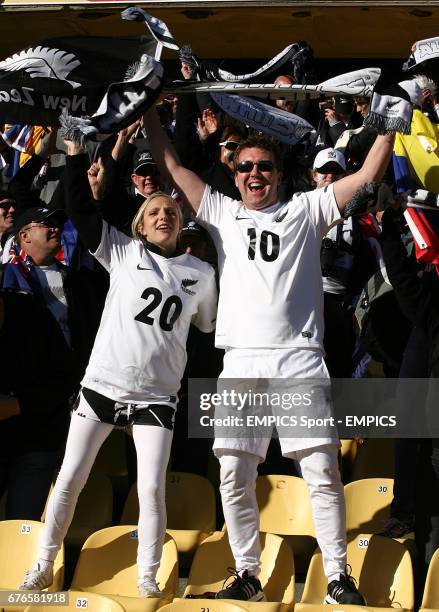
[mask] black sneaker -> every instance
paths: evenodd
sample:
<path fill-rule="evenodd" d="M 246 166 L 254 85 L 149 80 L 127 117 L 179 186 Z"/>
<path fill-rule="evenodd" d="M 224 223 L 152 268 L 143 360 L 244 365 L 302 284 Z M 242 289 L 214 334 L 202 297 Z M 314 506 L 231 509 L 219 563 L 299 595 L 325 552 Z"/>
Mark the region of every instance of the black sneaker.
<path fill-rule="evenodd" d="M 330 604 L 359 605 L 366 605 L 366 602 L 364 598 L 359 592 L 356 586 L 354 578 L 350 574 L 350 566 L 346 566 L 345 574 L 340 574 L 339 580 L 334 580 L 329 583 L 327 594 L 323 603 Z"/>
<path fill-rule="evenodd" d="M 233 599 L 245 601 L 266 601 L 266 597 L 262 589 L 260 581 L 256 577 L 249 575 L 247 569 L 240 573 L 239 573 L 233 568 L 227 568 L 231 575 L 223 582 L 223 589 L 216 594 L 216 599 Z M 225 586 L 227 582 L 230 578 L 234 579 L 226 586 Z"/>

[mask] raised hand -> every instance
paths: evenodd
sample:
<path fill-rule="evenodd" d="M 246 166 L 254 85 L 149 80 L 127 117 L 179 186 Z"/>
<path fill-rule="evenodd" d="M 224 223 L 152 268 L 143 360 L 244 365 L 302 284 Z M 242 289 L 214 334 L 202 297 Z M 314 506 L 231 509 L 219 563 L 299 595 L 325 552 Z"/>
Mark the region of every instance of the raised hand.
<path fill-rule="evenodd" d="M 202 116 L 198 120 L 198 124 L 197 128 L 200 140 L 203 142 L 212 134 L 216 132 L 218 128 L 218 121 L 216 116 L 211 109 L 207 108 L 202 111 Z"/>
<path fill-rule="evenodd" d="M 94 200 L 100 200 L 104 197 L 106 179 L 105 174 L 105 168 L 101 158 L 100 157 L 97 161 L 92 163 L 87 173 L 88 179 L 93 196 Z"/>

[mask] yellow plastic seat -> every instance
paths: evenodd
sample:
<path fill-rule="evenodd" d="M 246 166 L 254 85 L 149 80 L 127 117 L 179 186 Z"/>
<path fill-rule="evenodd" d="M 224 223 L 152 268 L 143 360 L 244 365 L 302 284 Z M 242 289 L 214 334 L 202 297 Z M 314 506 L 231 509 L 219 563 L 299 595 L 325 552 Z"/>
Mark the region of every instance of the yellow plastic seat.
<path fill-rule="evenodd" d="M 215 492 L 211 483 L 205 478 L 196 474 L 181 472 L 167 472 L 166 482 L 167 531 L 174 538 L 179 553 L 190 554 L 194 552 L 200 543 L 215 529 L 216 517 L 216 505 Z M 138 519 L 139 510 L 136 483 L 131 488 L 127 498 L 120 522 L 122 525 L 136 523 Z"/>
<path fill-rule="evenodd" d="M 263 612 L 276 612 L 292 610 L 294 606 L 295 580 L 293 555 L 289 546 L 281 537 L 268 533 L 260 533 L 261 547 L 261 573 L 259 577 L 268 602 L 252 602 L 232 601 L 248 610 L 259 610 Z M 227 576 L 227 567 L 234 566 L 234 561 L 226 532 L 216 532 L 201 543 L 195 554 L 184 595 L 200 595 L 206 592 L 216 592 L 222 589 L 224 581 Z M 211 600 L 205 599 L 199 599 L 199 610 L 203 607 L 208 608 Z"/>
<path fill-rule="evenodd" d="M 326 604 L 306 604 L 306 612 L 373 612 L 373 608 L 365 606 L 351 605 L 341 605 L 333 606 Z M 301 609 L 302 604 L 297 604 L 295 608 L 299 610 Z"/>
<path fill-rule="evenodd" d="M 117 601 L 99 594 L 89 592 L 73 591 L 69 591 L 65 593 L 68 603 L 57 605 L 51 604 L 50 606 L 40 605 L 33 605 L 26 608 L 24 612 L 45 612 L 49 611 L 56 612 L 65 612 L 81 610 L 87 610 L 87 612 L 124 612 L 124 608 Z"/>
<path fill-rule="evenodd" d="M 394 478 L 394 445 L 392 439 L 368 439 L 362 444 L 358 445 L 357 451 L 351 474 L 351 481 L 367 478 L 383 477 L 390 478 Z"/>
<path fill-rule="evenodd" d="M 10 520 L 8 521 L 0 521 L 0 590 L 16 590 L 23 579 L 26 572 L 38 560 L 39 546 L 44 527 L 43 523 L 27 520 Z M 64 578 L 64 548 L 62 546 L 54 562 L 54 582 L 46 591 L 51 592 L 62 590 Z M 27 604 L 15 606 L 8 606 L 8 611 L 19 610 L 24 610 Z"/>
<path fill-rule="evenodd" d="M 79 550 L 90 535 L 99 530 L 111 526 L 112 522 L 113 504 L 113 490 L 110 478 L 104 474 L 96 473 L 91 473 L 84 488 L 80 494 L 72 522 L 67 533 L 65 540 L 66 547 L 71 547 Z M 44 521 L 47 509 L 47 503 L 41 520 Z M 49 497 L 54 487 L 52 486 Z"/>
<path fill-rule="evenodd" d="M 437 549 L 433 555 L 430 562 L 427 574 L 424 590 L 421 606 L 418 612 L 427 612 L 439 610 L 439 549 Z"/>
<path fill-rule="evenodd" d="M 164 593 L 164 598 L 139 598 L 137 590 L 137 571 L 136 562 L 138 538 L 136 525 L 110 527 L 99 531 L 91 535 L 84 544 L 77 563 L 71 586 L 73 590 L 93 592 L 107 596 L 119 602 L 127 612 L 150 612 L 171 601 L 178 593 L 178 566 L 176 545 L 172 537 L 166 534 L 160 566 L 157 576 L 157 581 L 160 588 Z"/>
<path fill-rule="evenodd" d="M 389 517 L 390 511 L 390 507 L 393 497 L 393 479 L 389 478 L 369 478 L 351 482 L 345 486 L 344 491 L 346 506 L 346 531 L 351 532 L 376 533 L 380 531 Z"/>
<path fill-rule="evenodd" d="M 301 574 L 305 572 L 316 546 L 315 533 L 312 515 L 311 504 L 307 484 L 302 478 L 280 475 L 258 476 L 256 483 L 256 493 L 260 514 L 260 532 L 272 533 L 283 536 L 289 543 L 293 551 L 296 572 Z"/>
<path fill-rule="evenodd" d="M 375 611 L 391 608 L 398 608 L 412 611 L 414 607 L 414 589 L 412 564 L 410 554 L 404 545 L 395 540 L 375 535 L 365 534 L 358 534 L 348 543 L 347 552 L 347 561 L 352 569 L 352 575 L 357 582 L 357 587 L 367 602 L 367 608 Z M 327 592 L 327 580 L 323 571 L 321 551 L 317 550 L 311 561 L 305 584 L 303 595 L 300 604 L 296 604 L 295 611 L 310 612 L 309 606 L 321 605 Z M 324 608 L 329 612 L 330 608 L 337 610 L 350 608 L 350 606 L 331 605 Z"/>
<path fill-rule="evenodd" d="M 200 612 L 204 611 L 215 612 L 242 612 L 246 610 L 246 608 L 241 606 L 234 602 L 230 602 L 226 600 L 217 600 L 213 599 L 205 600 L 201 600 L 202 604 L 199 599 L 177 599 L 161 608 L 161 612 Z"/>
<path fill-rule="evenodd" d="M 113 487 L 115 512 L 119 518 L 123 506 L 123 503 L 128 493 L 129 485 L 126 445 L 127 443 L 127 434 L 122 430 L 114 429 L 104 442 L 99 451 L 90 474 L 104 474 L 110 478 Z M 132 522 L 137 523 L 137 519 Z"/>
<path fill-rule="evenodd" d="M 114 429 L 104 442 L 99 451 L 92 469 L 102 473 L 112 478 L 122 478 L 127 480 L 128 476 L 128 471 L 126 459 L 126 433 L 122 430 Z"/>

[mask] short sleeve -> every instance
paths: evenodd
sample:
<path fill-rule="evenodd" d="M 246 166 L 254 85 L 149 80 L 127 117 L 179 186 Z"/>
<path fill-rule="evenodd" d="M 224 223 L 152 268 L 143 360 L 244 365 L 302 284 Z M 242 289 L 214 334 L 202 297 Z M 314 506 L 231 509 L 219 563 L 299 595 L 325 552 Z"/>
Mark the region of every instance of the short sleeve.
<path fill-rule="evenodd" d="M 341 219 L 341 215 L 334 195 L 333 184 L 324 188 L 315 190 L 301 195 L 305 197 L 304 202 L 307 208 L 312 221 L 318 230 L 319 234 L 323 237 L 331 226 Z"/>
<path fill-rule="evenodd" d="M 203 225 L 208 228 L 210 226 L 217 228 L 221 225 L 224 213 L 227 207 L 231 207 L 236 201 L 214 190 L 208 185 L 206 186 L 196 218 Z"/>

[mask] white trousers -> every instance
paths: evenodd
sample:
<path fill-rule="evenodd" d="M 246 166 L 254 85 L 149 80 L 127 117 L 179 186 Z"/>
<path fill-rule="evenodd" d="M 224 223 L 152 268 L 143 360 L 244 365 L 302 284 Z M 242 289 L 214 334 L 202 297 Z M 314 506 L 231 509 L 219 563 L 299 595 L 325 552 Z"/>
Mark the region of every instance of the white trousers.
<path fill-rule="evenodd" d="M 291 452 L 284 455 L 298 461 L 310 493 L 314 524 L 318 543 L 322 553 L 324 570 L 329 582 L 338 578 L 340 574 L 345 572 L 346 558 L 346 538 L 344 497 L 338 464 L 338 444 L 317 447 Z M 243 451 L 228 449 L 217 449 L 216 453 L 220 462 L 221 483 L 220 488 L 224 515 L 230 544 L 238 571 L 246 569 L 252 574 L 257 576 L 260 570 L 259 512 L 255 492 L 255 485 L 260 457 Z"/>
<path fill-rule="evenodd" d="M 133 436 L 136 449 L 138 475 L 137 484 L 140 510 L 138 528 L 138 554 L 137 559 L 139 582 L 146 576 L 155 578 L 160 562 L 166 527 L 165 485 L 166 481 L 166 470 L 169 459 L 173 432 L 162 427 L 136 424 L 133 427 Z M 63 463 L 48 504 L 39 558 L 44 560 L 53 561 L 60 548 L 72 520 L 78 497 L 86 482 L 99 449 L 113 429 L 112 425 L 84 418 L 73 413 L 71 421 Z"/>

